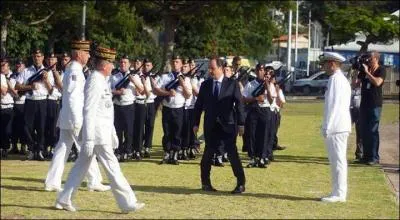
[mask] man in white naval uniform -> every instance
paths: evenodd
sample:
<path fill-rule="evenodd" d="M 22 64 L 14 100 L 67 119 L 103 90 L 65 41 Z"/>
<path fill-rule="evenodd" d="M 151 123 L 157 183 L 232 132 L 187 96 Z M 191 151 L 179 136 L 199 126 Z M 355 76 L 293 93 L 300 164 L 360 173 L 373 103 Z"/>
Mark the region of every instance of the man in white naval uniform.
<path fill-rule="evenodd" d="M 73 41 L 71 45 L 73 60 L 66 70 L 64 74 L 62 86 L 63 87 L 62 96 L 62 107 L 60 111 L 58 122 L 58 126 L 60 129 L 60 138 L 55 148 L 53 157 L 47 175 L 45 182 L 45 191 L 61 191 L 61 182 L 65 164 L 74 142 L 79 151 L 80 149 L 80 145 L 77 140 L 80 132 L 83 120 L 84 89 L 85 79 L 83 72 L 83 67 L 89 59 L 90 41 Z M 95 158 L 93 158 L 91 165 L 87 174 L 89 191 L 105 191 L 110 189 L 110 186 L 108 186 L 101 184 L 102 178 L 98 164 Z"/>
<path fill-rule="evenodd" d="M 351 131 L 350 102 L 351 98 L 351 90 L 350 85 L 340 68 L 340 63 L 345 61 L 345 58 L 339 54 L 334 52 L 325 52 L 320 56 L 320 60 L 326 73 L 330 75 L 325 95 L 324 116 L 322 127 L 322 133 L 325 139 L 325 143 L 327 148 L 331 171 L 332 191 L 330 195 L 321 199 L 324 202 L 345 202 L 347 194 L 347 164 L 346 153 L 348 136 Z"/>
<path fill-rule="evenodd" d="M 72 204 L 72 199 L 88 169 L 95 154 L 103 166 L 109 179 L 112 191 L 120 209 L 125 213 L 131 211 L 135 211 L 144 207 L 144 203 L 138 203 L 136 197 L 128 182 L 122 173 L 117 159 L 112 148 L 118 147 L 118 140 L 114 126 L 114 110 L 113 106 L 111 88 L 107 79 L 111 74 L 113 67 L 112 63 L 115 59 L 116 51 L 102 47 L 97 47 L 95 53 L 95 64 L 96 70 L 89 75 L 85 85 L 83 115 L 84 116 L 82 133 L 83 141 L 82 149 L 69 175 L 63 191 L 59 193 L 56 203 L 56 208 L 71 211 L 76 211 Z"/>

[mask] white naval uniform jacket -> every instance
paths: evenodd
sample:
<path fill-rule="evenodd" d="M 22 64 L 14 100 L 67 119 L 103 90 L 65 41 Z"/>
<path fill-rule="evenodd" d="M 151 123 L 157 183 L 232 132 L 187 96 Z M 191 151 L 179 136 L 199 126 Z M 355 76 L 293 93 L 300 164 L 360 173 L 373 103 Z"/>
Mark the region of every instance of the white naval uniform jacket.
<path fill-rule="evenodd" d="M 325 94 L 324 117 L 322 127 L 322 132 L 324 136 L 338 133 L 347 132 L 351 133 L 351 122 L 350 111 L 351 89 L 350 85 L 348 81 L 341 70 L 336 70 L 329 78 L 327 89 Z"/>
<path fill-rule="evenodd" d="M 84 96 L 83 119 L 82 135 L 84 143 L 92 143 L 95 145 L 113 145 L 112 135 L 113 135 L 115 131 L 114 126 L 114 112 L 111 89 L 108 81 L 106 77 L 98 71 L 94 71 L 94 72 L 90 74 L 85 85 Z"/>
<path fill-rule="evenodd" d="M 70 65 L 69 64 L 64 73 L 63 80 L 62 103 L 62 107 L 60 111 L 58 123 L 60 129 L 67 129 L 71 130 L 77 128 L 81 128 L 83 121 L 83 115 L 82 111 L 84 103 L 84 94 L 85 78 L 83 72 L 83 68 L 81 64 L 76 61 L 72 61 Z"/>

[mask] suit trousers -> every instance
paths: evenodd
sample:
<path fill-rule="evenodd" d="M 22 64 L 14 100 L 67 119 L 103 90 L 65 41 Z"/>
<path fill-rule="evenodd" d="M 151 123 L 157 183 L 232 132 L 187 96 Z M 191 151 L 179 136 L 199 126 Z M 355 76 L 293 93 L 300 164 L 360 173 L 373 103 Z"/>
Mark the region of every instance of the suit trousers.
<path fill-rule="evenodd" d="M 24 144 L 26 143 L 25 137 L 24 126 L 24 104 L 14 104 L 14 111 L 12 129 L 12 143 L 15 144 L 19 143 Z"/>
<path fill-rule="evenodd" d="M 145 127 L 146 115 L 146 105 L 144 104 L 135 103 L 135 118 L 133 140 L 133 147 L 134 151 L 139 152 L 141 152 L 143 148 L 143 136 Z"/>
<path fill-rule="evenodd" d="M 346 156 L 347 146 L 347 142 L 349 134 L 347 131 L 342 133 L 330 134 L 325 138 L 325 142 L 328 153 L 328 157 L 330 164 L 331 175 L 332 191 L 332 196 L 338 196 L 342 198 L 346 198 L 347 194 L 347 161 Z"/>
<path fill-rule="evenodd" d="M 211 131 L 206 134 L 211 136 L 206 138 L 206 143 L 202 159 L 201 160 L 201 181 L 203 185 L 211 185 L 210 175 L 212 163 L 213 154 L 216 152 L 218 145 L 219 147 L 222 143 L 224 147 L 225 145 L 225 149 L 228 154 L 229 160 L 234 174 L 237 179 L 237 185 L 245 185 L 245 176 L 244 172 L 239 156 L 235 142 L 236 137 L 235 133 L 226 133 L 220 125 L 217 122 L 214 127 Z"/>
<path fill-rule="evenodd" d="M 0 130 L 1 136 L 1 149 L 9 149 L 10 145 L 10 141 L 12 132 L 13 110 L 12 106 L 11 108 L 9 108 L 1 109 L 1 132 Z"/>
<path fill-rule="evenodd" d="M 145 130 L 144 131 L 144 147 L 147 148 L 151 148 L 152 146 L 152 141 L 153 137 L 154 127 L 156 112 L 155 104 L 153 103 L 147 103 L 146 106 L 147 110 L 146 111 Z"/>
<path fill-rule="evenodd" d="M 45 129 L 47 110 L 47 100 L 32 100 L 26 99 L 24 108 L 25 108 L 24 114 L 25 126 L 25 134 L 27 139 L 27 143 L 30 151 L 38 152 L 44 150 L 45 136 L 44 138 L 45 133 Z M 34 134 L 36 130 L 36 135 Z"/>
<path fill-rule="evenodd" d="M 78 151 L 80 151 L 80 145 L 77 141 L 77 137 L 75 137 L 72 130 L 60 129 L 60 138 L 55 148 L 52 160 L 49 167 L 45 182 L 45 185 L 49 187 L 61 188 L 62 179 L 63 171 L 73 144 L 74 142 L 77 147 Z M 95 157 L 93 157 L 86 176 L 88 181 L 88 186 L 96 186 L 102 182 L 102 178 L 100 170 L 97 161 Z"/>
<path fill-rule="evenodd" d="M 57 124 L 58 117 L 59 113 L 59 105 L 57 101 L 48 99 L 47 102 L 47 110 L 45 130 L 45 147 L 49 146 L 52 148 L 54 148 L 58 140 L 59 132 L 56 126 Z"/>
<path fill-rule="evenodd" d="M 119 145 L 117 151 L 122 154 L 122 153 L 126 153 L 128 154 L 132 153 L 133 136 L 134 130 L 135 108 L 134 104 L 121 106 L 119 105 L 115 105 L 114 103 L 114 124 L 118 138 L 119 142 Z"/>
<path fill-rule="evenodd" d="M 162 139 L 162 143 L 164 152 L 168 152 L 172 150 L 175 151 L 179 151 L 181 148 L 181 136 L 183 121 L 183 112 L 184 108 L 183 107 L 179 108 L 171 108 L 164 106 L 163 105 L 162 112 L 162 123 L 164 135 Z"/>
<path fill-rule="evenodd" d="M 64 186 L 64 190 L 60 193 L 57 198 L 58 202 L 65 204 L 72 205 L 72 200 L 85 175 L 88 171 L 89 167 L 93 160 L 95 156 L 96 156 L 103 166 L 110 182 L 111 189 L 113 194 L 116 199 L 118 205 L 121 210 L 125 210 L 130 209 L 135 207 L 137 200 L 135 195 L 132 189 L 127 180 L 124 176 L 121 170 L 117 159 L 113 151 L 112 146 L 108 145 L 95 145 L 93 150 L 93 154 L 90 156 L 82 151 L 80 152 L 77 160 L 72 169 Z"/>

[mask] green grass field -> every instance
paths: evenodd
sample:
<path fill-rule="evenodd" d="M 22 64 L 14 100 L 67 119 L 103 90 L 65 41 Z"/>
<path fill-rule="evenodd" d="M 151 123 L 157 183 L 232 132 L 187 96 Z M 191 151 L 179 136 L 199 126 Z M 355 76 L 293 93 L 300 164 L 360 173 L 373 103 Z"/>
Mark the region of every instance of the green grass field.
<path fill-rule="evenodd" d="M 245 170 L 247 180 L 246 191 L 243 195 L 232 195 L 228 192 L 233 189 L 236 183 L 230 166 L 212 168 L 212 183 L 220 191 L 216 193 L 205 193 L 200 190 L 199 158 L 193 161 L 182 162 L 179 166 L 157 164 L 161 157 L 161 141 L 162 133 L 160 111 L 157 117 L 154 138 L 154 157 L 140 162 L 134 161 L 120 164 L 124 173 L 135 192 L 139 200 L 146 203 L 146 207 L 136 213 L 121 214 L 111 192 L 88 192 L 86 187 L 81 187 L 74 200 L 74 204 L 78 207 L 79 211 L 75 213 L 53 209 L 56 193 L 44 191 L 44 179 L 50 162 L 22 161 L 18 158 L 1 161 L 1 218 L 153 218 L 263 218 L 370 218 L 379 219 L 384 218 L 399 219 L 399 207 L 386 179 L 383 170 L 376 166 L 367 166 L 352 164 L 354 157 L 354 131 L 349 141 L 348 157 L 349 163 L 348 185 L 349 189 L 348 202 L 339 204 L 327 204 L 317 200 L 330 192 L 330 174 L 326 151 L 319 129 L 322 121 L 323 103 L 297 103 L 287 104 L 282 114 L 283 119 L 279 132 L 280 144 L 288 147 L 286 150 L 275 152 L 276 161 L 266 169 L 253 168 Z M 382 124 L 399 122 L 399 104 L 386 104 L 383 109 Z M 65 180 L 73 163 L 68 163 L 64 175 Z M 246 154 L 240 153 L 244 166 L 247 161 Z M 238 143 L 241 152 L 242 141 L 240 137 Z"/>

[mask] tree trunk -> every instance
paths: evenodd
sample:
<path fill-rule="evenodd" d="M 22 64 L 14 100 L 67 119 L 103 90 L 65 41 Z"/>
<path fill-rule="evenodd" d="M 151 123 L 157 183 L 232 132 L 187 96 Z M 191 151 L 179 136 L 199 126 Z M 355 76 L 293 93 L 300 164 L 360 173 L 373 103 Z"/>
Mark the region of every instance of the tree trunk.
<path fill-rule="evenodd" d="M 10 15 L 6 17 L 5 17 L 1 24 L 1 44 L 0 42 L 1 47 L 1 51 L 0 53 L 1 57 L 5 57 L 7 54 L 6 45 L 8 30 L 8 25 L 10 18 L 11 20 L 11 15 Z"/>
<path fill-rule="evenodd" d="M 163 62 L 161 62 L 165 65 L 163 67 L 164 71 L 169 71 L 171 70 L 170 61 L 171 60 L 175 44 L 174 40 L 175 36 L 175 31 L 177 24 L 178 19 L 175 16 L 166 14 L 164 17 L 164 34 L 163 55 Z"/>

